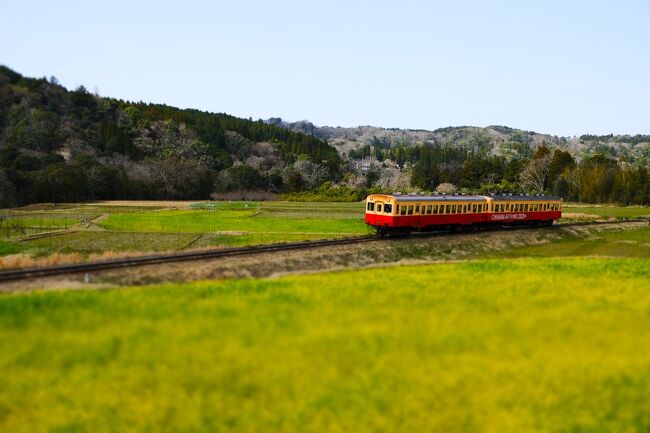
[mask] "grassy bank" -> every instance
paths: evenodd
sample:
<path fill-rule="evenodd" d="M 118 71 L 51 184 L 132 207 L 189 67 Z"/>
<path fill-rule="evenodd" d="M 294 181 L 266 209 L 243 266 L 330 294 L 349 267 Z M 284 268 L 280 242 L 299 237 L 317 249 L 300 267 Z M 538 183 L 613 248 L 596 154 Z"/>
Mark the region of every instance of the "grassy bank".
<path fill-rule="evenodd" d="M 22 432 L 41 431 L 308 431 L 443 431 L 447 432 L 602 431 L 647 431 L 650 426 L 650 353 L 643 349 L 650 344 L 650 267 L 647 260 L 562 258 L 470 262 L 320 274 L 269 280 L 244 280 L 139 288 L 104 292 L 82 291 L 37 293 L 0 296 L 0 431 Z"/>
<path fill-rule="evenodd" d="M 650 226 L 641 229 L 612 232 L 605 232 L 578 238 L 568 238 L 548 243 L 536 245 L 530 245 L 499 252 L 497 258 L 528 257 L 572 257 L 582 256 L 621 257 L 641 258 L 650 259 Z"/>

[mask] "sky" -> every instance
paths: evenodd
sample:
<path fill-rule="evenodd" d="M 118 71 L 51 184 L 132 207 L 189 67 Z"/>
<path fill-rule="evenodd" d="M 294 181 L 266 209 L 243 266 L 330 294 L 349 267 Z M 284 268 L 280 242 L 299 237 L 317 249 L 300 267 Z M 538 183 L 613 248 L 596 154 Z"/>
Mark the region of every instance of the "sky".
<path fill-rule="evenodd" d="M 26 76 L 54 76 L 70 90 L 81 85 L 104 96 L 220 112 L 253 119 L 277 117 L 292 121 L 307 119 L 321 126 L 373 126 L 424 129 L 468 125 L 478 126 L 501 125 L 564 136 L 589 134 L 650 134 L 650 0 L 592 1 L 406 1 L 151 1 L 22 1 L 0 3 L 0 62 Z"/>

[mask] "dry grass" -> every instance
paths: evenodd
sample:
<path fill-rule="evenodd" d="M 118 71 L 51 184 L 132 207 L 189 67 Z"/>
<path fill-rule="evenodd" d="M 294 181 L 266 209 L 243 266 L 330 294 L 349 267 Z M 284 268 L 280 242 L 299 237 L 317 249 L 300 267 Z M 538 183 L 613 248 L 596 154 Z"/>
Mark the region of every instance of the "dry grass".
<path fill-rule="evenodd" d="M 153 253 L 148 251 L 134 252 L 125 252 L 105 251 L 107 252 L 84 255 L 77 253 L 54 253 L 46 256 L 34 257 L 23 253 L 7 255 L 0 258 L 0 269 L 9 269 L 24 268 L 41 267 L 72 264 L 89 261 L 98 261 L 140 256 Z M 169 254 L 174 251 L 168 251 Z"/>

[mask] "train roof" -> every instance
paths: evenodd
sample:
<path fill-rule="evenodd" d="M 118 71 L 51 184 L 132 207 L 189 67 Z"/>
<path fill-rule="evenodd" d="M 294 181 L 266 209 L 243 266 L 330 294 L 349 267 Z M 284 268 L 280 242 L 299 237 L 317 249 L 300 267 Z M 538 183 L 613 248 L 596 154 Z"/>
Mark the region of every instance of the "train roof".
<path fill-rule="evenodd" d="M 439 202 L 439 201 L 486 202 L 488 198 L 492 199 L 494 201 L 558 201 L 563 200 L 559 197 L 554 196 L 538 195 L 510 194 L 490 195 L 485 196 L 475 195 L 425 195 L 421 194 L 417 195 L 393 193 L 395 194 L 386 194 L 386 196 L 392 197 L 398 202 L 421 202 L 432 201 Z"/>
<path fill-rule="evenodd" d="M 505 194 L 503 195 L 494 195 L 488 196 L 494 201 L 559 201 L 563 199 L 556 196 L 536 195 L 532 195 L 522 194 L 518 195 L 512 194 Z"/>
<path fill-rule="evenodd" d="M 410 202 L 433 201 L 461 201 L 465 202 L 469 201 L 486 202 L 487 200 L 485 196 L 467 195 L 399 195 L 391 194 L 390 196 L 396 199 L 397 202 Z"/>

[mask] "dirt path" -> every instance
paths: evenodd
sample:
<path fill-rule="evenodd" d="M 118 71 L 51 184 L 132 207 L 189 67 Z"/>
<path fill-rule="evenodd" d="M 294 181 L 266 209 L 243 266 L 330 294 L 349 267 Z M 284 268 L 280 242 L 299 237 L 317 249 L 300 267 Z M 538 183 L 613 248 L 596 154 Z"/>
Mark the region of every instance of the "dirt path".
<path fill-rule="evenodd" d="M 583 238 L 606 232 L 637 229 L 647 226 L 647 222 L 631 222 L 622 224 L 607 224 L 592 226 L 553 227 L 537 229 L 527 229 L 448 234 L 422 239 L 400 239 L 336 247 L 324 247 L 319 249 L 266 253 L 257 255 L 170 264 L 145 266 L 129 269 L 103 271 L 90 275 L 74 275 L 16 283 L 7 283 L 0 291 L 20 291 L 37 289 L 95 287 L 105 288 L 156 283 L 175 282 L 210 279 L 268 277 L 291 274 L 366 267 L 420 263 L 455 260 L 462 260 L 526 245 L 542 244 L 568 238 Z"/>

